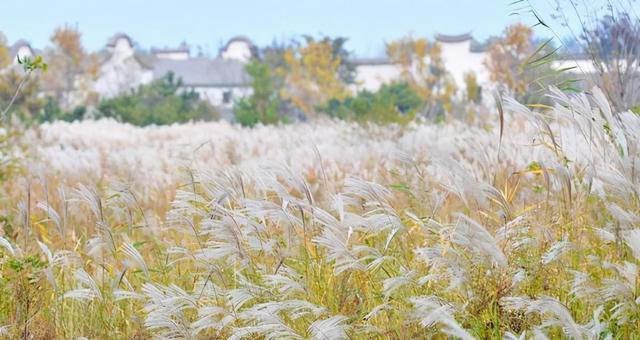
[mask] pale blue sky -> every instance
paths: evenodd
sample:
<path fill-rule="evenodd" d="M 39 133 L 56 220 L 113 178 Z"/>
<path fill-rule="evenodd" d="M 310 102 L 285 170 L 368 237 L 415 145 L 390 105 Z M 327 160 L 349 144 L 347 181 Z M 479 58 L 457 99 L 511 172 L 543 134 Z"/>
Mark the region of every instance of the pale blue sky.
<path fill-rule="evenodd" d="M 345 36 L 350 38 L 346 47 L 360 56 L 375 56 L 382 53 L 384 42 L 411 33 L 415 36 L 432 37 L 434 33 L 457 34 L 471 31 L 477 39 L 482 40 L 500 33 L 506 25 L 522 18 L 508 15 L 514 8 L 509 5 L 513 0 L 274 0 L 267 1 L 251 0 L 184 0 L 180 1 L 158 0 L 118 0 L 102 1 L 80 0 L 36 0 L 26 1 L 4 0 L 0 12 L 0 30 L 8 36 L 10 42 L 24 37 L 36 47 L 45 46 L 54 27 L 66 23 L 77 26 L 83 32 L 83 42 L 88 49 L 97 50 L 103 47 L 109 37 L 117 32 L 124 32 L 130 35 L 142 48 L 176 46 L 185 39 L 196 53 L 196 46 L 201 45 L 205 51 L 215 54 L 220 44 L 235 35 L 246 35 L 260 46 L 268 44 L 275 38 L 281 40 L 296 37 L 302 34 L 324 34 L 332 36 Z M 544 4 L 551 0 L 532 0 L 545 9 Z"/>

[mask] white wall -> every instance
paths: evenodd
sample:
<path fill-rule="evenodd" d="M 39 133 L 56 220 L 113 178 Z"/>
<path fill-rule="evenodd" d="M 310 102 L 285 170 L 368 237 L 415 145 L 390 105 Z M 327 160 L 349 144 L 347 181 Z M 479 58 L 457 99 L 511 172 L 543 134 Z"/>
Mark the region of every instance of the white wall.
<path fill-rule="evenodd" d="M 27 46 L 20 46 L 18 50 L 14 59 L 14 64 L 18 64 L 18 56 L 21 60 L 22 59 L 25 57 L 33 58 L 34 57 L 32 49 Z"/>
<path fill-rule="evenodd" d="M 109 98 L 136 88 L 140 85 L 150 83 L 153 79 L 153 75 L 152 71 L 143 67 L 138 60 L 135 59 L 135 51 L 126 38 L 119 38 L 111 49 L 112 55 L 105 63 L 100 66 L 99 75 L 92 89 L 102 97 Z"/>
<path fill-rule="evenodd" d="M 366 65 L 358 65 L 355 69 L 356 74 L 355 79 L 355 85 L 350 89 L 355 92 L 364 90 L 373 91 L 377 91 L 382 85 L 390 83 L 400 78 L 401 69 L 398 65 L 388 64 L 370 64 Z"/>
<path fill-rule="evenodd" d="M 465 83 L 464 78 L 467 73 L 472 72 L 475 74 L 478 84 L 482 86 L 484 94 L 482 98 L 489 98 L 486 93 L 492 87 L 490 83 L 490 76 L 485 64 L 486 56 L 486 52 L 471 52 L 470 47 L 471 40 L 467 41 L 452 43 L 447 43 L 439 42 L 441 49 L 441 55 L 446 69 L 450 74 L 458 89 L 458 96 L 463 96 L 465 91 Z M 400 79 L 401 73 L 401 69 L 398 65 L 388 64 L 367 64 L 356 66 L 356 84 L 350 88 L 354 91 L 359 91 L 363 90 L 376 91 L 383 85 L 394 81 Z"/>
<path fill-rule="evenodd" d="M 577 60 L 563 60 L 553 61 L 552 66 L 556 69 L 563 69 L 572 67 L 573 69 L 567 71 L 576 74 L 596 74 L 597 71 L 592 61 L 588 59 L 581 59 Z"/>
<path fill-rule="evenodd" d="M 446 69 L 451 75 L 459 90 L 465 91 L 464 75 L 470 72 L 474 73 L 479 84 L 485 84 L 489 82 L 489 73 L 485 65 L 486 53 L 482 52 L 476 53 L 470 51 L 470 40 L 461 42 L 451 43 L 439 42 L 441 49 L 441 55 Z"/>
<path fill-rule="evenodd" d="M 221 54 L 222 58 L 227 59 L 231 59 L 238 60 L 243 62 L 247 62 L 252 58 L 251 50 L 251 46 L 245 41 L 238 40 L 232 42 L 227 46 L 225 50 L 223 50 Z"/>
<path fill-rule="evenodd" d="M 155 52 L 154 55 L 155 57 L 163 59 L 178 60 L 185 60 L 189 59 L 189 53 L 185 51 L 174 51 L 170 52 Z"/>
<path fill-rule="evenodd" d="M 229 109 L 233 108 L 234 102 L 239 99 L 251 95 L 252 91 L 251 87 L 195 87 L 194 90 L 200 95 L 200 99 L 208 101 L 211 105 L 223 108 L 227 108 Z M 224 103 L 223 100 L 224 93 L 228 91 L 231 92 L 231 97 L 229 103 Z"/>

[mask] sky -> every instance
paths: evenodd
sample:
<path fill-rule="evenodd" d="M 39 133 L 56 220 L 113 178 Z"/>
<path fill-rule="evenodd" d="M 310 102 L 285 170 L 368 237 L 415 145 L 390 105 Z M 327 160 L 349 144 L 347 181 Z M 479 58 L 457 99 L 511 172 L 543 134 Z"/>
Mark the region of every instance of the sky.
<path fill-rule="evenodd" d="M 259 46 L 265 46 L 275 40 L 285 41 L 303 34 L 349 37 L 347 48 L 356 55 L 362 57 L 375 57 L 384 53 L 384 42 L 399 38 L 409 33 L 417 37 L 432 37 L 437 32 L 445 34 L 459 34 L 469 32 L 479 41 L 501 33 L 505 26 L 516 21 L 533 22 L 527 15 L 509 16 L 514 9 L 511 0 L 282 0 L 183 0 L 179 1 L 161 0 L 32 0 L 28 1 L 0 0 L 0 21 L 0 31 L 6 35 L 10 43 L 24 38 L 38 48 L 47 45 L 49 37 L 56 26 L 67 24 L 75 26 L 83 33 L 83 45 L 92 51 L 100 50 L 114 33 L 123 32 L 131 36 L 141 49 L 176 46 L 185 40 L 196 54 L 199 46 L 205 53 L 216 54 L 220 46 L 230 38 L 237 35 L 246 35 Z M 539 5 L 541 11 L 548 12 L 549 8 L 544 3 Z"/>

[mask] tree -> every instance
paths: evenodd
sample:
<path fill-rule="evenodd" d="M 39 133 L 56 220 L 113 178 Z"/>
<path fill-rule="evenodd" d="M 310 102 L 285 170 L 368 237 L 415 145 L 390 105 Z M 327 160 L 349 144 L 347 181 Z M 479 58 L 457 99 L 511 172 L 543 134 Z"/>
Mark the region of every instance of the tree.
<path fill-rule="evenodd" d="M 253 126 L 259 123 L 267 124 L 276 123 L 283 119 L 278 112 L 280 102 L 279 95 L 274 83 L 274 79 L 267 64 L 255 60 L 246 65 L 246 70 L 252 78 L 252 88 L 253 92 L 250 97 L 241 99 L 235 104 L 234 113 L 236 119 L 241 125 L 248 126 Z"/>
<path fill-rule="evenodd" d="M 464 75 L 464 79 L 466 91 L 466 101 L 474 103 L 480 103 L 482 100 L 482 96 L 481 88 L 478 83 L 476 75 L 472 72 L 469 72 Z"/>
<path fill-rule="evenodd" d="M 501 86 L 503 91 L 512 96 L 518 97 L 525 94 L 529 81 L 526 76 L 526 61 L 533 51 L 533 33 L 532 29 L 522 23 L 517 23 L 506 28 L 503 36 L 492 43 L 489 49 L 486 64 L 490 74 L 490 79 Z"/>
<path fill-rule="evenodd" d="M 8 116 L 17 116 L 29 122 L 36 111 L 41 107 L 42 102 L 40 99 L 40 88 L 37 82 L 30 81 L 35 77 L 34 71 L 38 71 L 47 72 L 48 65 L 41 56 L 37 56 L 33 58 L 27 57 L 16 57 L 17 61 L 21 68 L 15 67 L 10 67 L 0 72 L 0 124 Z"/>
<path fill-rule="evenodd" d="M 495 82 L 503 93 L 513 97 L 523 103 L 548 104 L 549 100 L 546 94 L 550 85 L 565 91 L 575 91 L 577 80 L 573 78 L 572 74 L 565 72 L 572 68 L 558 68 L 554 66 L 559 48 L 555 47 L 552 39 L 546 40 L 535 39 L 531 28 L 521 23 L 517 23 L 506 28 L 503 35 L 492 42 L 489 48 L 486 64 L 490 74 L 491 80 Z"/>
<path fill-rule="evenodd" d="M 340 63 L 338 67 L 338 76 L 341 81 L 345 84 L 352 84 L 355 82 L 356 70 L 354 65 L 348 62 L 350 54 L 346 48 L 346 43 L 349 39 L 342 37 L 333 38 L 325 37 L 322 40 L 329 42 L 331 45 L 331 49 L 334 59 L 339 59 Z M 309 37 L 306 37 L 306 41 L 313 40 L 313 39 Z"/>
<path fill-rule="evenodd" d="M 0 70 L 5 68 L 6 67 L 11 64 L 10 53 L 9 48 L 8 48 L 6 36 L 1 32 L 0 33 Z"/>
<path fill-rule="evenodd" d="M 289 71 L 289 66 L 287 63 L 285 56 L 289 50 L 293 48 L 290 44 L 281 43 L 274 41 L 271 45 L 266 47 L 259 52 L 258 60 L 262 63 L 267 65 L 272 82 L 274 87 L 277 91 L 281 91 L 285 87 L 287 75 Z"/>
<path fill-rule="evenodd" d="M 66 25 L 61 27 L 56 28 L 50 39 L 53 46 L 46 51 L 47 59 L 51 67 L 51 72 L 48 73 L 42 83 L 46 85 L 45 90 L 50 93 L 64 110 L 68 110 L 75 106 L 85 104 L 86 99 L 92 97 L 89 92 L 89 85 L 92 79 L 97 76 L 98 63 L 95 55 L 87 53 L 81 43 L 81 32 L 75 27 Z"/>
<path fill-rule="evenodd" d="M 313 116 L 316 112 L 315 108 L 333 98 L 340 100 L 344 99 L 348 94 L 346 87 L 346 81 L 352 80 L 346 58 L 348 54 L 344 48 L 345 39 L 341 38 L 333 39 L 326 37 L 319 40 L 306 36 L 304 44 L 294 48 L 290 48 L 285 51 L 284 58 L 287 68 L 286 85 L 282 91 L 283 98 L 290 100 L 297 107 L 302 110 L 305 114 Z"/>
<path fill-rule="evenodd" d="M 640 61 L 640 19 L 631 17 L 628 12 L 603 16 L 594 28 L 585 28 L 581 36 L 590 57 L 596 70 L 595 84 L 602 88 L 616 108 L 621 111 L 629 109 L 640 104 L 640 91 L 637 90 L 640 85 L 638 78 L 638 69 Z"/>
<path fill-rule="evenodd" d="M 31 121 L 40 110 L 44 102 L 39 97 L 40 89 L 39 82 L 33 79 L 25 80 L 25 74 L 16 68 L 12 68 L 0 73 L 0 111 L 8 107 L 6 114 L 9 116 L 16 116 L 21 119 L 27 121 Z M 14 99 L 13 103 L 10 102 Z"/>
<path fill-rule="evenodd" d="M 39 123 L 56 121 L 59 120 L 70 122 L 74 121 L 83 120 L 87 113 L 86 107 L 82 106 L 76 106 L 73 110 L 69 111 L 64 111 L 55 100 L 55 99 L 49 96 L 46 97 L 38 115 L 34 117 L 34 120 Z"/>
<path fill-rule="evenodd" d="M 548 21 L 544 22 L 536 6 L 530 4 L 523 7 L 530 13 L 534 13 L 537 21 L 557 36 L 568 35 L 562 42 L 565 51 L 581 54 L 590 62 L 592 67 L 581 65 L 576 66 L 576 74 L 580 74 L 587 87 L 597 86 L 601 88 L 616 111 L 621 112 L 634 107 L 640 104 L 640 80 L 638 76 L 640 64 L 640 18 L 636 9 L 638 1 L 590 1 L 554 0 L 555 6 L 553 13 Z"/>
<path fill-rule="evenodd" d="M 456 91 L 455 84 L 447 72 L 442 59 L 440 46 L 436 43 L 431 43 L 425 38 L 415 39 L 409 35 L 401 39 L 388 43 L 386 47 L 386 52 L 391 61 L 400 67 L 400 77 L 402 81 L 407 83 L 410 88 L 417 93 L 420 98 L 428 105 L 430 109 L 435 111 L 438 115 L 451 110 L 453 97 Z"/>
<path fill-rule="evenodd" d="M 376 92 L 363 91 L 354 96 L 348 96 L 343 100 L 333 99 L 319 109 L 333 117 L 350 120 L 363 121 L 372 121 L 386 123 L 405 123 L 410 121 L 415 115 L 419 111 L 424 108 L 424 102 L 418 95 L 407 83 L 395 83 L 393 84 L 385 84 Z"/>
<path fill-rule="evenodd" d="M 162 125 L 185 122 L 198 119 L 211 119 L 216 117 L 217 113 L 206 103 L 200 100 L 198 94 L 192 90 L 181 90 L 182 84 L 181 79 L 176 79 L 173 73 L 168 73 L 165 77 L 146 85 L 142 85 L 136 90 L 129 94 L 122 95 L 101 101 L 98 106 L 98 117 L 111 117 L 121 121 L 141 126 L 152 125 Z"/>

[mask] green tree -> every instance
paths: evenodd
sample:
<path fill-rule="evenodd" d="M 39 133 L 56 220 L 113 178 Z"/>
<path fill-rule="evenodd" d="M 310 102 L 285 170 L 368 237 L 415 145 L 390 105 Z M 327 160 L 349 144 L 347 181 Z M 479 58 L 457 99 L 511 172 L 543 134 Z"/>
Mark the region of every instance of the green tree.
<path fill-rule="evenodd" d="M 279 95 L 274 83 L 274 79 L 271 70 L 267 64 L 258 61 L 254 61 L 246 65 L 246 70 L 252 78 L 252 95 L 247 98 L 243 98 L 236 102 L 234 109 L 234 114 L 238 122 L 244 126 L 253 126 L 259 123 L 267 124 L 271 124 L 279 122 L 283 120 L 278 111 L 280 104 L 280 100 Z"/>
<path fill-rule="evenodd" d="M 451 112 L 453 105 L 453 99 L 457 90 L 455 83 L 446 69 L 441 54 L 441 47 L 439 43 L 433 43 L 423 38 L 416 39 L 411 36 L 405 37 L 388 43 L 386 47 L 386 52 L 390 60 L 400 68 L 400 78 L 404 82 L 428 105 L 430 110 L 439 116 L 446 112 Z"/>
<path fill-rule="evenodd" d="M 373 121 L 383 123 L 406 123 L 413 119 L 416 113 L 424 108 L 425 103 L 416 92 L 406 83 L 396 83 L 384 85 L 376 92 L 363 91 L 354 96 L 349 96 L 343 100 L 334 98 L 325 105 L 318 108 L 319 111 L 324 112 L 333 117 L 350 120 L 363 121 Z"/>
<path fill-rule="evenodd" d="M 35 121 L 39 123 L 48 122 L 59 120 L 70 122 L 84 119 L 87 112 L 86 107 L 82 106 L 76 106 L 73 110 L 67 111 L 63 110 L 55 99 L 55 98 L 49 96 L 44 100 L 44 104 L 40 110 L 40 114 L 34 117 Z"/>
<path fill-rule="evenodd" d="M 174 74 L 170 72 L 164 77 L 149 84 L 143 85 L 131 93 L 122 95 L 101 101 L 98 106 L 98 117 L 112 117 L 118 120 L 140 126 L 152 125 L 164 125 L 202 119 L 211 119 L 217 117 L 217 112 L 208 104 L 200 100 L 199 96 L 195 91 L 182 89 L 182 81 L 175 78 Z"/>

